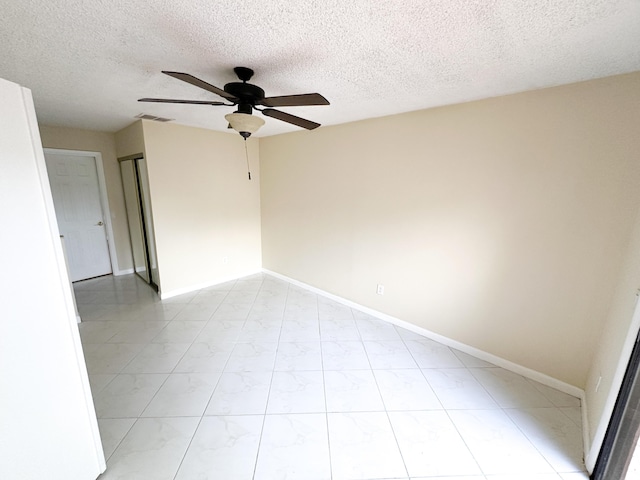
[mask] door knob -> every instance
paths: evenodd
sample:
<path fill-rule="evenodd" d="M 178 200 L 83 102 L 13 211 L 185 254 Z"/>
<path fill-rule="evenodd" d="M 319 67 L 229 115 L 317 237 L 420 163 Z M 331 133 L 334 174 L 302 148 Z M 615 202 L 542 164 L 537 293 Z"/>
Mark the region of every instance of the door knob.
<path fill-rule="evenodd" d="M 95 225 L 99 226 L 103 226 L 105 224 L 101 221 L 100 221 Z"/>

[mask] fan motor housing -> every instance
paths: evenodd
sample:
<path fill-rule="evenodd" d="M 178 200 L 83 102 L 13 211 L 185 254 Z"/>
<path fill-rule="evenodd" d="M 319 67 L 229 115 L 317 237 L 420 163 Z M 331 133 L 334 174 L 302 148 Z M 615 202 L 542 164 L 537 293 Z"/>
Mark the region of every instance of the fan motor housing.
<path fill-rule="evenodd" d="M 255 85 L 242 82 L 233 82 L 225 85 L 223 90 L 229 93 L 240 99 L 240 103 L 249 103 L 254 105 L 266 97 L 263 89 Z"/>

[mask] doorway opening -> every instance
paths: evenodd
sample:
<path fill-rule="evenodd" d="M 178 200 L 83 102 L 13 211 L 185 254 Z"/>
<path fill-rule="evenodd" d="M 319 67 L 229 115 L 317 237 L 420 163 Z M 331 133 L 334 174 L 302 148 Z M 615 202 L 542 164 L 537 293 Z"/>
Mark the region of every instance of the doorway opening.
<path fill-rule="evenodd" d="M 117 159 L 120 165 L 125 202 L 133 260 L 134 272 L 158 292 L 159 280 L 153 223 L 146 162 L 142 153 Z"/>

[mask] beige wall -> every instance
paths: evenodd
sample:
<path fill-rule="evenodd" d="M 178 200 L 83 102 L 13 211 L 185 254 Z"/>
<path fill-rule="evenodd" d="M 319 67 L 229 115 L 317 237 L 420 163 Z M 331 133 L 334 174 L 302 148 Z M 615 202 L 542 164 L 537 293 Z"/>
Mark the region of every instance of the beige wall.
<path fill-rule="evenodd" d="M 143 131 L 143 120 L 138 120 L 127 127 L 116 132 L 115 137 L 115 146 L 117 158 L 120 158 L 140 153 L 145 154 L 145 149 Z"/>
<path fill-rule="evenodd" d="M 613 382 L 620 357 L 628 332 L 635 339 L 638 331 L 630 332 L 629 330 L 635 306 L 638 299 L 636 294 L 640 285 L 640 216 L 636 219 L 634 231 L 625 253 L 622 272 L 620 276 L 611 307 L 599 337 L 598 349 L 590 370 L 586 390 L 587 409 L 591 440 L 598 436 L 596 446 L 598 450 L 610 416 L 612 405 L 607 410 L 606 403 L 608 398 L 612 391 L 616 394 L 620 387 L 620 383 Z M 602 377 L 598 391 L 595 390 L 600 376 Z M 624 360 L 626 366 L 628 355 Z"/>
<path fill-rule="evenodd" d="M 260 139 L 263 267 L 285 275 L 572 384 L 583 389 L 615 287 L 640 201 L 640 136 L 636 133 L 640 120 L 640 73 L 493 99 Z M 385 285 L 385 296 L 375 295 L 377 283 Z"/>
<path fill-rule="evenodd" d="M 257 139 L 248 140 L 252 179 L 248 180 L 244 144 L 241 136 L 184 126 L 146 121 L 142 124 L 150 188 L 161 289 L 163 295 L 191 289 L 258 270 L 261 266 L 260 195 L 259 149 Z"/>
<path fill-rule="evenodd" d="M 130 245 L 120 173 L 116 155 L 115 137 L 113 133 L 40 125 L 40 132 L 42 139 L 43 147 L 61 149 L 100 152 L 102 157 L 114 238 L 114 244 L 117 256 L 117 267 L 119 271 L 127 270 L 132 268 Z"/>

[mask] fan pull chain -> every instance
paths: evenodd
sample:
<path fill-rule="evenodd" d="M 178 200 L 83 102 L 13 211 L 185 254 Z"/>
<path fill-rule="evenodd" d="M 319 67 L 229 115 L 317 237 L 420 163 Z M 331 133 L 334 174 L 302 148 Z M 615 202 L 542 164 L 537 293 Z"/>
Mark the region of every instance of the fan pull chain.
<path fill-rule="evenodd" d="M 245 150 L 247 164 L 248 174 L 248 179 L 251 180 L 251 176 L 249 162 L 247 146 L 246 138 L 244 138 Z"/>

